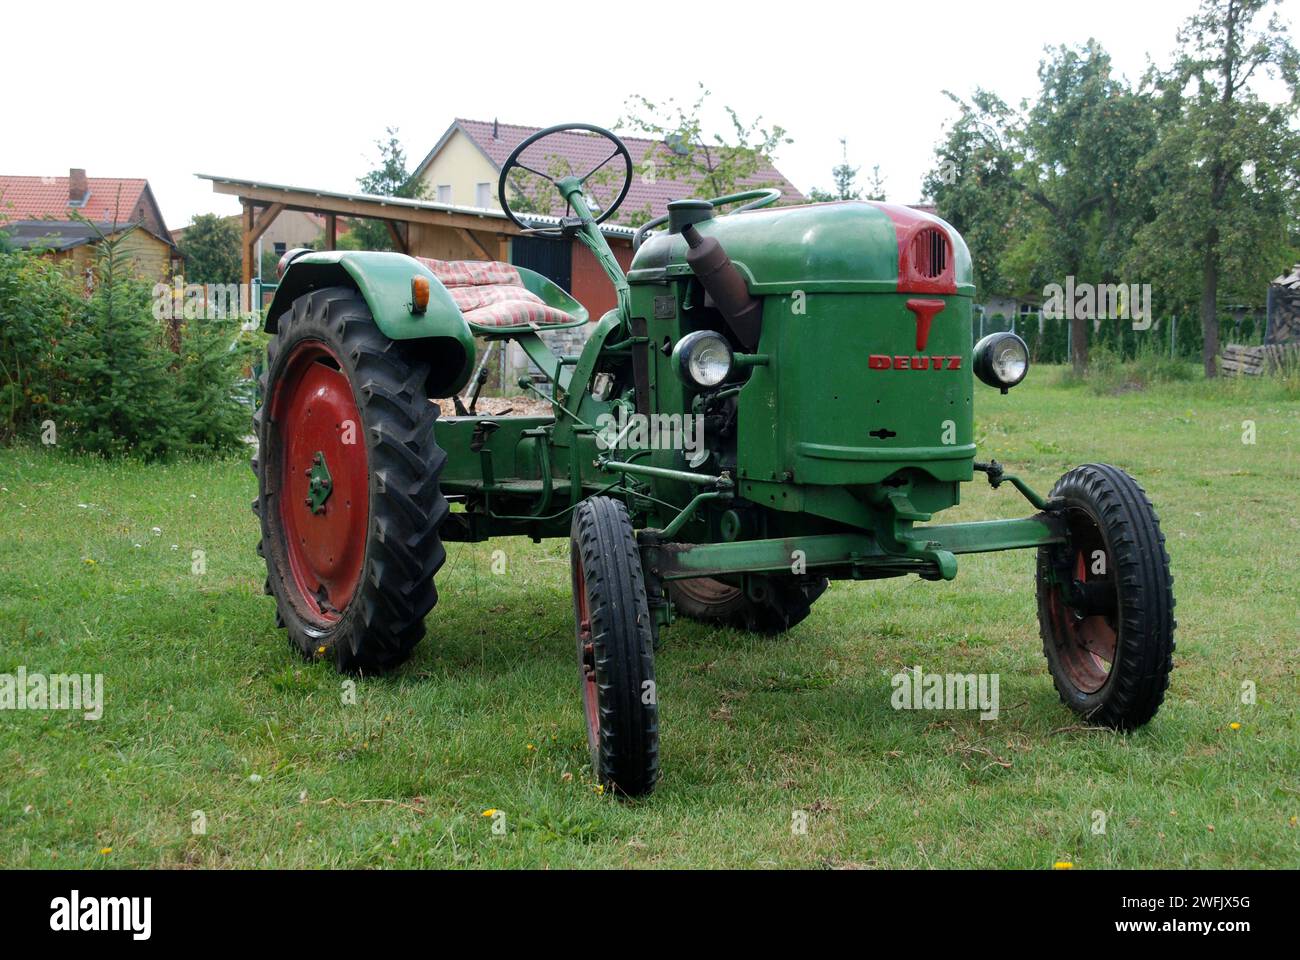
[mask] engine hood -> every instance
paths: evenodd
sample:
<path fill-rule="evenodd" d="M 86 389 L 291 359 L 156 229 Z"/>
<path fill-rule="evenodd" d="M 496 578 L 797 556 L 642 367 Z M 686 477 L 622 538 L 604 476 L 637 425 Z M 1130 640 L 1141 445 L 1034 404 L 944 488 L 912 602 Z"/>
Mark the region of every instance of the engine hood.
<path fill-rule="evenodd" d="M 905 292 L 974 296 L 970 253 L 957 231 L 940 218 L 910 207 L 866 201 L 835 202 L 763 209 L 721 216 L 695 224 L 700 233 L 716 237 L 745 278 L 753 295 L 825 292 Z M 692 273 L 686 262 L 687 243 L 680 235 L 657 234 L 646 241 L 635 256 L 627 278 L 632 283 L 660 282 Z"/>

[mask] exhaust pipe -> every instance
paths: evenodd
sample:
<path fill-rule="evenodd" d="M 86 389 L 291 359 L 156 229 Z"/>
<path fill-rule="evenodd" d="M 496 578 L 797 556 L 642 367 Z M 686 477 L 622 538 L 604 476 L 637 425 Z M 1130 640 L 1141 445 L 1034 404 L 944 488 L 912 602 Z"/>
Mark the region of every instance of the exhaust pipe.
<path fill-rule="evenodd" d="M 681 231 L 689 246 L 686 260 L 745 351 L 751 353 L 756 350 L 761 332 L 762 304 L 760 300 L 750 295 L 743 277 L 716 238 L 701 235 L 693 224 L 686 224 Z"/>

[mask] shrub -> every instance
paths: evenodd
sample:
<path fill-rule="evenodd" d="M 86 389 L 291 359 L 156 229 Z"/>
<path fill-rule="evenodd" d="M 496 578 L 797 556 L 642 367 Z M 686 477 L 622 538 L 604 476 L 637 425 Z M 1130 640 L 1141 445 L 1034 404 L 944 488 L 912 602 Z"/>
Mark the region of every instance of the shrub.
<path fill-rule="evenodd" d="M 187 451 L 224 453 L 238 450 L 251 429 L 251 383 L 241 377 L 253 348 L 241 333 L 239 319 L 190 320 L 181 327 L 181 347 L 176 386 L 178 427 L 182 444 Z"/>
<path fill-rule="evenodd" d="M 1279 376 L 1284 379 L 1291 382 L 1300 382 L 1300 352 L 1293 350 L 1284 355 L 1279 372 Z"/>
<path fill-rule="evenodd" d="M 135 278 L 119 237 L 99 241 L 91 293 L 87 297 L 84 279 L 34 252 L 8 250 L 0 233 L 0 443 L 38 434 L 44 419 L 55 421 L 58 442 L 78 451 L 110 456 L 131 455 L 157 461 L 178 455 L 224 453 L 239 449 L 249 430 L 252 399 L 251 367 L 265 340 L 264 334 L 241 330 L 239 319 L 196 319 L 172 329 L 154 316 L 151 286 Z"/>
<path fill-rule="evenodd" d="M 1187 360 L 1169 357 L 1160 349 L 1153 345 L 1141 344 L 1136 349 L 1132 360 L 1126 361 L 1118 350 L 1105 340 L 1090 345 L 1088 366 L 1084 375 L 1080 378 L 1070 368 L 1062 372 L 1061 383 L 1065 385 L 1087 385 L 1094 393 L 1102 395 L 1142 389 L 1152 384 L 1187 381 L 1193 379 L 1197 368 Z"/>
<path fill-rule="evenodd" d="M 1144 342 L 1137 349 L 1132 365 L 1132 378 L 1140 384 L 1189 381 L 1193 378 L 1195 367 L 1185 359 L 1170 356 L 1162 349 L 1148 342 Z"/>
<path fill-rule="evenodd" d="M 236 220 L 211 214 L 197 215 L 177 243 L 185 259 L 187 278 L 190 283 L 209 284 L 237 283 L 241 275 L 241 228 Z"/>
<path fill-rule="evenodd" d="M 73 449 L 106 455 L 134 454 L 150 460 L 172 456 L 182 445 L 175 381 L 168 369 L 168 358 L 173 356 L 164 344 L 161 326 L 152 318 L 149 287 L 131 276 L 117 238 L 101 241 L 94 290 L 87 303 L 84 321 L 72 326 L 59 345 L 58 362 L 67 377 L 57 409 L 60 435 Z"/>
<path fill-rule="evenodd" d="M 83 316 L 85 305 L 76 288 L 77 282 L 56 265 L 31 253 L 0 248 L 0 442 L 10 442 L 18 436 L 32 434 L 36 426 L 51 413 L 52 395 L 57 391 L 60 372 L 56 363 L 56 346 L 64 331 Z"/>

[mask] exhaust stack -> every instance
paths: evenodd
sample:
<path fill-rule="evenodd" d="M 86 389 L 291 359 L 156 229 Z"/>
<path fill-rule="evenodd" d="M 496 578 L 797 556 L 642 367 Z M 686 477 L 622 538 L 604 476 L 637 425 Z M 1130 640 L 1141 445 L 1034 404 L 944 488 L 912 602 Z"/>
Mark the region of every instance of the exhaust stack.
<path fill-rule="evenodd" d="M 756 350 L 761 332 L 762 304 L 760 300 L 750 295 L 743 277 L 716 238 L 701 235 L 693 224 L 687 224 L 680 230 L 689 247 L 686 261 L 747 353 Z"/>

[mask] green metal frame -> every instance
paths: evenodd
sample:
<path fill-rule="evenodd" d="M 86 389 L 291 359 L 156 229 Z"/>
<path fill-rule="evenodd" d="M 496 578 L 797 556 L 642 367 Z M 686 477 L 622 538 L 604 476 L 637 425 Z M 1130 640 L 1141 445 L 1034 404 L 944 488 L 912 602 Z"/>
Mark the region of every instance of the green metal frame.
<path fill-rule="evenodd" d="M 844 568 L 857 575 L 892 566 L 907 571 L 923 572 L 928 566 L 928 554 L 960 554 L 1043 547 L 1066 542 L 1064 522 L 1046 514 L 1024 519 L 916 527 L 905 540 L 923 553 L 892 552 L 881 540 L 867 533 L 845 533 L 701 544 L 660 544 L 647 547 L 653 573 L 665 580 L 743 573 L 789 573 L 795 565 L 801 569 Z"/>

